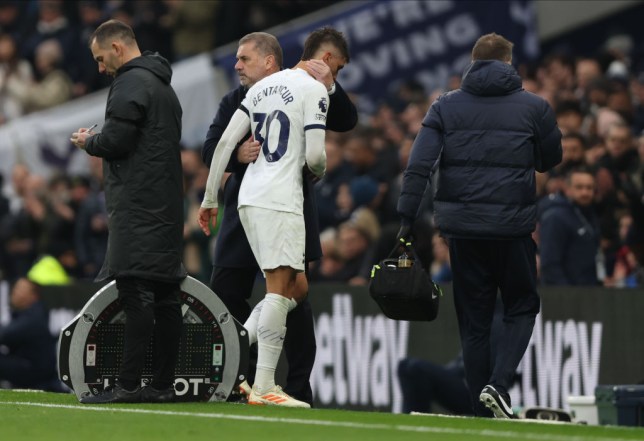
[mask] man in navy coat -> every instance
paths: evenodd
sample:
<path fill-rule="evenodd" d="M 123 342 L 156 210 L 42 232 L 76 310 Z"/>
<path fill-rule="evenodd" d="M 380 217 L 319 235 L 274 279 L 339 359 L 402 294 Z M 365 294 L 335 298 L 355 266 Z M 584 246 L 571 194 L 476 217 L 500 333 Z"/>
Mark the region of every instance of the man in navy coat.
<path fill-rule="evenodd" d="M 434 201 L 436 225 L 449 242 L 454 298 L 459 325 L 466 374 L 475 415 L 514 418 L 508 391 L 517 367 L 529 343 L 540 302 L 536 289 L 536 246 L 531 236 L 536 224 L 536 198 L 535 171 L 544 172 L 562 160 L 561 136 L 554 113 L 546 101 L 522 89 L 522 81 L 511 64 L 513 43 L 492 32 L 479 38 L 472 49 L 472 61 L 464 73 L 461 88 L 442 95 L 430 107 L 414 144 L 404 177 L 397 209 L 402 220 L 399 238 L 407 239 L 430 177 L 436 167 L 439 171 Z M 503 327 L 494 359 L 491 352 L 490 335 L 497 291 L 500 291 L 504 306 Z"/>

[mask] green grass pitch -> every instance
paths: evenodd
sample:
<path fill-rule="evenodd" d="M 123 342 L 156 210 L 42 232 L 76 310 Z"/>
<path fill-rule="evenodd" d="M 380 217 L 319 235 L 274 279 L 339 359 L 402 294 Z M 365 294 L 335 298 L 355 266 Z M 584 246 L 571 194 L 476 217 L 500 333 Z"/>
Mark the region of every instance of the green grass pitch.
<path fill-rule="evenodd" d="M 226 403 L 122 404 L 94 406 L 80 405 L 73 394 L 57 394 L 28 391 L 0 390 L 0 441 L 71 441 L 75 440 L 102 441 L 148 441 L 251 440 L 310 441 L 373 440 L 394 441 L 415 440 L 476 441 L 480 440 L 573 441 L 600 441 L 644 440 L 644 428 L 594 426 L 469 418 L 348 411 L 332 409 L 290 409 Z"/>

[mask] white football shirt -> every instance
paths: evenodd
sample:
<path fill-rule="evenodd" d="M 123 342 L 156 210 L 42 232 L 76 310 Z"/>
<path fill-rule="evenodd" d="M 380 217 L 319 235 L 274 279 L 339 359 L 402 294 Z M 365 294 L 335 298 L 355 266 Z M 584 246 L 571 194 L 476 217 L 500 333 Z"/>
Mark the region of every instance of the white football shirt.
<path fill-rule="evenodd" d="M 239 196 L 239 206 L 253 206 L 280 211 L 302 213 L 303 207 L 302 173 L 305 162 L 307 148 L 320 148 L 320 146 L 306 146 L 306 130 L 317 129 L 325 130 L 329 99 L 328 94 L 323 84 L 317 81 L 302 69 L 288 69 L 273 74 L 256 83 L 247 93 L 240 108 L 250 116 L 253 138 L 261 143 L 261 150 L 257 160 L 248 166 L 241 185 Z M 324 170 L 325 164 L 309 164 L 310 167 L 320 167 Z M 322 142 L 322 156 L 324 147 Z"/>

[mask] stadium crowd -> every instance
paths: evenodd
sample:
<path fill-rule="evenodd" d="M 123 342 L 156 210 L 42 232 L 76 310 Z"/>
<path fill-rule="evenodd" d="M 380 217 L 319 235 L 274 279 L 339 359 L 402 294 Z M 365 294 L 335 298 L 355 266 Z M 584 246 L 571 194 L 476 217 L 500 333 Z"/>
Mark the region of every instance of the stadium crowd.
<path fill-rule="evenodd" d="M 69 100 L 109 86 L 109 79 L 99 74 L 96 64 L 87 48 L 89 37 L 99 24 L 112 17 L 124 22 L 133 28 L 143 50 L 156 50 L 171 62 L 211 50 L 215 47 L 234 41 L 251 31 L 269 28 L 335 2 L 327 0 L 303 1 L 283 1 L 277 0 L 234 2 L 215 0 L 206 1 L 172 0 L 155 1 L 95 0 L 66 1 L 60 0 L 0 0 L 0 125 L 27 113 L 52 107 Z"/>
<path fill-rule="evenodd" d="M 540 279 L 543 284 L 621 287 L 643 286 L 644 282 L 644 71 L 633 55 L 633 45 L 624 40 L 611 40 L 591 57 L 567 52 L 550 52 L 534 63 L 519 65 L 524 88 L 545 98 L 554 108 L 563 135 L 564 160 L 553 172 L 536 175 L 539 203 L 539 226 L 534 235 L 541 252 Z M 177 0 L 156 2 L 92 1 L 66 2 L 49 0 L 24 2 L 0 1 L 0 122 L 30 111 L 50 106 L 106 86 L 84 44 L 95 25 L 110 16 L 132 23 L 143 48 L 153 38 L 159 51 L 174 61 L 231 41 L 250 30 L 263 29 L 288 17 L 283 14 L 262 14 L 261 8 L 284 8 L 283 2 L 212 2 L 212 8 L 195 16 L 191 9 L 194 2 Z M 399 225 L 396 207 L 402 177 L 414 138 L 430 104 L 441 93 L 460 86 L 460 72 L 442 90 L 426 90 L 413 80 L 404 81 L 395 94 L 383 97 L 375 113 L 361 116 L 359 128 L 345 134 L 329 132 L 326 139 L 327 173 L 316 185 L 324 258 L 311 267 L 311 280 L 367 284 L 370 267 L 389 253 Z M 0 197 L 0 277 L 12 282 L 25 275 L 41 255 L 54 256 L 72 277 L 91 279 L 96 275 L 105 253 L 107 231 L 100 163 L 93 162 L 88 176 L 55 176 L 47 181 L 20 164 L 15 164 L 10 178 L 15 198 Z M 196 220 L 208 173 L 199 156 L 200 145 L 185 147 L 182 155 L 185 186 L 185 264 L 190 274 L 207 283 L 214 240 L 200 233 Z M 448 250 L 432 224 L 431 190 L 421 208 L 424 212 L 415 229 L 416 250 L 436 281 L 451 281 Z M 211 25 L 226 16 L 227 22 L 248 23 L 249 28 L 233 29 Z M 305 2 L 295 2 L 299 7 L 289 9 L 289 16 L 308 11 Z M 231 14 L 249 14 L 250 20 L 230 20 Z M 332 2 L 312 2 L 316 8 Z M 13 90 L 27 90 L 14 96 Z M 201 19 L 209 26 L 197 25 Z"/>

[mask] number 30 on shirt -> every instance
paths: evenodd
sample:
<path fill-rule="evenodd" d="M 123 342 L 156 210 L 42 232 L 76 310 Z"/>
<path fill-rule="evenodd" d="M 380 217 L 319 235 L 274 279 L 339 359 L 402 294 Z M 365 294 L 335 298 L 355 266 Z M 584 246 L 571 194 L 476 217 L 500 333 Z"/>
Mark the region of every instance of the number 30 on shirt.
<path fill-rule="evenodd" d="M 255 139 L 259 141 L 262 146 L 262 152 L 268 162 L 276 162 L 285 154 L 287 150 L 290 131 L 290 122 L 288 116 L 280 110 L 273 110 L 270 114 L 262 113 L 253 113 L 253 120 L 257 123 L 254 134 Z M 268 142 L 271 124 L 276 118 L 280 125 L 280 130 L 277 147 L 271 153 L 271 147 Z M 266 129 L 265 138 L 261 133 L 265 122 Z"/>

